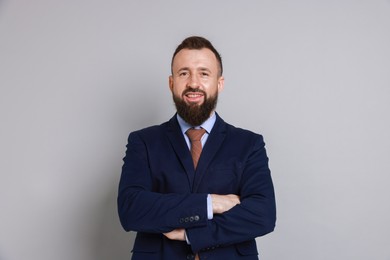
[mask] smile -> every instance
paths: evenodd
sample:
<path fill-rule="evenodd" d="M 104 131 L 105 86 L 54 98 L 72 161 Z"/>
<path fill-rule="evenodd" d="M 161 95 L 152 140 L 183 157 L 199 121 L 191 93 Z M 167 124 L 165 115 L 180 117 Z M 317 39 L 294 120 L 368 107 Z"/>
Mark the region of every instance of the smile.
<path fill-rule="evenodd" d="M 202 94 L 197 94 L 199 93 L 194 94 L 190 93 L 192 94 L 188 94 L 185 96 L 192 98 L 200 97 L 204 95 Z"/>
<path fill-rule="evenodd" d="M 185 95 L 185 99 L 189 102 L 193 103 L 194 102 L 198 102 L 203 100 L 204 94 L 199 92 L 190 92 L 186 94 Z"/>

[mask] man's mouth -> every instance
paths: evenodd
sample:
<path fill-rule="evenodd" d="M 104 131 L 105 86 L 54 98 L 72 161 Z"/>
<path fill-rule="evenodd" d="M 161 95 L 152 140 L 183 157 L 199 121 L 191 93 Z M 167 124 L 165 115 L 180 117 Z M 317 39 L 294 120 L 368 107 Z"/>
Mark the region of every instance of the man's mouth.
<path fill-rule="evenodd" d="M 184 95 L 186 101 L 190 103 L 197 103 L 203 101 L 204 94 L 200 92 L 189 92 Z"/>

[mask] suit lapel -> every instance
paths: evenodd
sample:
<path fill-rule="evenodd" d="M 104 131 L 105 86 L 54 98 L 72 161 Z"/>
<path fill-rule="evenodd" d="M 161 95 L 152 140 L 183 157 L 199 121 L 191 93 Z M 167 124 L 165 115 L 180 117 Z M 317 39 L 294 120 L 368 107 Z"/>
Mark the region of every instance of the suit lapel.
<path fill-rule="evenodd" d="M 213 159 L 215 155 L 220 148 L 225 138 L 226 134 L 226 124 L 217 114 L 217 118 L 214 126 L 212 130 L 202 151 L 195 174 L 193 190 L 191 191 L 196 192 L 201 181 L 210 163 Z"/>
<path fill-rule="evenodd" d="M 176 115 L 171 118 L 167 125 L 167 129 L 166 133 L 170 142 L 186 173 L 188 178 L 189 184 L 192 190 L 193 186 L 194 176 L 195 173 L 192 158 L 189 150 L 182 133 L 179 125 L 177 121 Z"/>

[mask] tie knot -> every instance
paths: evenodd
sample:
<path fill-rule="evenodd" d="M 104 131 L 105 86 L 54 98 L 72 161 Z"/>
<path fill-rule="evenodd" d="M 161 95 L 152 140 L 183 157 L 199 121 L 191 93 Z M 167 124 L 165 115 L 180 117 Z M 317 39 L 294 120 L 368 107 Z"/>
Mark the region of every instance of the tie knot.
<path fill-rule="evenodd" d="M 202 128 L 198 129 L 191 128 L 186 131 L 186 133 L 187 135 L 191 141 L 191 142 L 196 141 L 200 141 L 201 139 L 201 138 L 206 131 L 206 130 Z"/>

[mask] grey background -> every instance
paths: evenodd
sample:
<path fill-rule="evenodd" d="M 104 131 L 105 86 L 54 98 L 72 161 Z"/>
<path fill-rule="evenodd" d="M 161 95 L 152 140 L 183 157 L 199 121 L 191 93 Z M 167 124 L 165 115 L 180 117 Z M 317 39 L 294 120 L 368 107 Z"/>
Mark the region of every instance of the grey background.
<path fill-rule="evenodd" d="M 220 98 L 218 112 L 229 123 L 264 134 L 277 195 L 278 219 L 275 232 L 258 240 L 262 258 L 267 260 L 390 259 L 389 239 L 390 227 L 390 167 L 389 163 L 390 147 L 390 2 L 385 0 L 275 1 L 258 0 L 254 1 L 173 1 L 104 1 L 98 0 L 58 1 L 40 0 L 11 1 L 1 0 L 0 5 L 0 213 L 0 259 L 5 260 L 78 260 L 129 259 L 134 235 L 121 230 L 116 211 L 117 188 L 128 133 L 139 128 L 164 122 L 175 112 L 168 87 L 168 79 L 171 54 L 181 40 L 191 34 L 208 37 L 222 54 L 225 68 L 225 89 Z"/>

